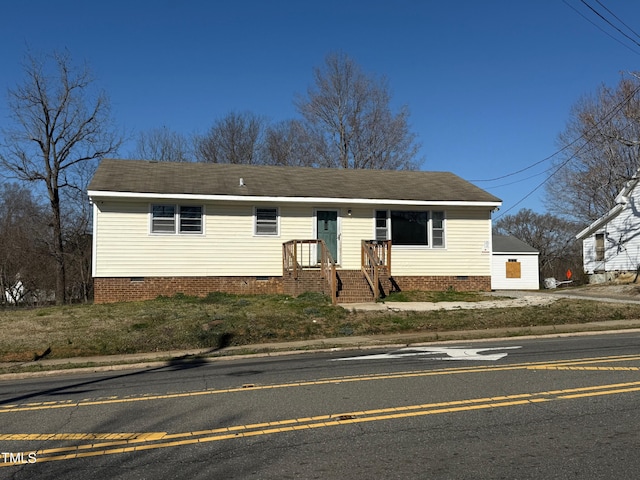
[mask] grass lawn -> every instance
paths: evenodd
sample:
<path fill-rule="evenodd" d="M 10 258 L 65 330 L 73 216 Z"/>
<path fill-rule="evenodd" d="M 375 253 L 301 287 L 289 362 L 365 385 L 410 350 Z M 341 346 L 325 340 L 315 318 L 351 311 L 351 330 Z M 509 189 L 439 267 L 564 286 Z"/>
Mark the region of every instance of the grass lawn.
<path fill-rule="evenodd" d="M 92 304 L 19 309 L 11 308 L 0 310 L 0 362 L 23 362 L 32 360 L 50 349 L 47 358 L 53 358 L 207 348 L 281 341 L 406 332 L 430 332 L 507 327 L 526 327 L 540 325 L 556 325 L 618 319 L 640 319 L 640 304 L 606 304 L 595 301 L 560 299 L 549 305 L 535 307 L 462 310 L 438 310 L 426 312 L 355 312 L 344 306 L 333 306 L 323 295 L 308 293 L 295 298 L 283 295 L 265 295 L 247 296 L 213 293 L 203 299 L 180 295 L 148 301 L 96 305 Z M 474 293 L 450 292 L 407 292 L 388 297 L 388 301 L 482 301 L 496 298 Z"/>

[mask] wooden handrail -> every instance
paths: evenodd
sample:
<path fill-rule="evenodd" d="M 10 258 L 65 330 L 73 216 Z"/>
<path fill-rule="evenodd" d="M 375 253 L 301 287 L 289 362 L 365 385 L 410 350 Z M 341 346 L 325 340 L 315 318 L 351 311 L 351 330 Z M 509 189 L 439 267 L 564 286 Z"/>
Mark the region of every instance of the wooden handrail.
<path fill-rule="evenodd" d="M 290 272 L 296 280 L 299 276 L 299 272 L 305 269 L 320 269 L 322 277 L 327 281 L 330 292 L 333 305 L 337 304 L 337 279 L 335 263 L 329 250 L 324 241 L 320 239 L 314 239 L 310 240 L 293 240 L 283 243 L 283 276 Z"/>
<path fill-rule="evenodd" d="M 375 253 L 372 247 L 363 240 L 362 242 L 361 257 L 361 269 L 372 290 L 375 299 L 379 299 L 379 270 Z"/>
<path fill-rule="evenodd" d="M 391 274 L 391 242 L 388 240 L 383 241 L 369 240 L 362 240 L 361 245 L 361 269 L 373 292 L 376 301 L 380 296 L 379 279 L 380 269 L 383 267 L 387 268 L 387 272 Z"/>

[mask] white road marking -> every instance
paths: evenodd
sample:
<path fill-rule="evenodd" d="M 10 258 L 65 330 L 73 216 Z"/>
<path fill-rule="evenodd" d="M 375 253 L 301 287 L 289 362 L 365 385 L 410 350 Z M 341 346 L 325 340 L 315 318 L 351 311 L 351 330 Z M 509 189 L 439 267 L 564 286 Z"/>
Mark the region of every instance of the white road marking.
<path fill-rule="evenodd" d="M 459 360 L 482 361 L 496 361 L 506 357 L 508 353 L 483 354 L 482 352 L 501 350 L 521 349 L 521 346 L 512 346 L 508 347 L 482 348 L 454 347 L 406 347 L 389 353 L 340 358 L 330 360 L 332 361 L 365 360 L 395 359 L 409 357 L 413 356 L 424 357 L 429 360 Z M 445 355 L 443 356 L 433 356 L 435 355 Z"/>

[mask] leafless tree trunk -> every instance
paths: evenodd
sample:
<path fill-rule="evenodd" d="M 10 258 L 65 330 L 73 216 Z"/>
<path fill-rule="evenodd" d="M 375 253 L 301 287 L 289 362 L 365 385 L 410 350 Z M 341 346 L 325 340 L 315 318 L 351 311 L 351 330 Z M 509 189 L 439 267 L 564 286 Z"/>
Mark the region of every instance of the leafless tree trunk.
<path fill-rule="evenodd" d="M 393 113 L 390 108 L 390 95 L 387 82 L 365 75 L 357 64 L 345 54 L 329 54 L 322 68 L 316 68 L 314 72 L 314 85 L 308 89 L 307 96 L 296 101 L 296 106 L 305 120 L 305 127 L 315 134 L 315 163 L 327 167 L 366 169 L 413 169 L 417 167 L 416 156 L 420 146 L 415 141 L 416 135 L 409 130 L 408 122 L 409 114 L 407 107 L 402 107 L 399 112 Z"/>
<path fill-rule="evenodd" d="M 109 103 L 105 93 L 93 91 L 93 81 L 88 67 L 74 68 L 68 53 L 55 53 L 41 59 L 29 54 L 24 64 L 25 81 L 9 93 L 9 107 L 13 122 L 8 129 L 3 130 L 5 143 L 0 160 L 3 167 L 19 180 L 44 185 L 50 206 L 50 223 L 52 234 L 51 252 L 56 264 L 56 303 L 61 304 L 66 302 L 65 252 L 63 214 L 63 192 L 68 189 L 81 188 L 77 183 L 77 171 L 85 164 L 116 152 L 122 141 L 111 123 Z"/>

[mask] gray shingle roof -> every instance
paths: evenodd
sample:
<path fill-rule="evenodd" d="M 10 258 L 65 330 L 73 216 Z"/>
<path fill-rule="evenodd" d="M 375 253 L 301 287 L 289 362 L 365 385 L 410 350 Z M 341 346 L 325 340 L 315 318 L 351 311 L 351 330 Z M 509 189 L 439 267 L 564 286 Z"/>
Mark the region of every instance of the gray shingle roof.
<path fill-rule="evenodd" d="M 451 173 L 445 172 L 326 169 L 315 168 L 193 163 L 179 163 L 105 159 L 100 164 L 88 188 L 92 192 L 121 192 L 163 194 L 223 195 L 285 197 L 317 197 L 363 199 L 422 201 L 479 202 L 500 203 L 500 199 Z M 240 186 L 241 178 L 245 186 Z"/>
<path fill-rule="evenodd" d="M 538 250 L 537 250 L 526 243 L 513 236 L 497 235 L 493 235 L 492 238 L 493 248 L 493 252 L 498 253 L 538 253 Z"/>

